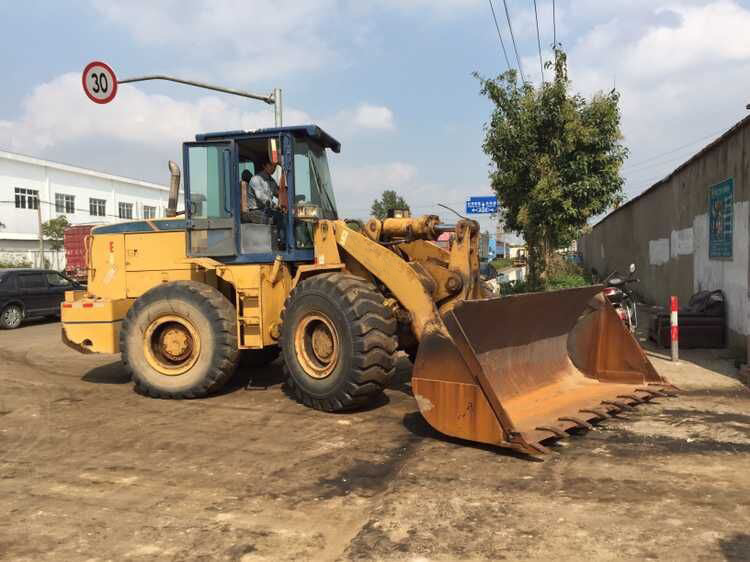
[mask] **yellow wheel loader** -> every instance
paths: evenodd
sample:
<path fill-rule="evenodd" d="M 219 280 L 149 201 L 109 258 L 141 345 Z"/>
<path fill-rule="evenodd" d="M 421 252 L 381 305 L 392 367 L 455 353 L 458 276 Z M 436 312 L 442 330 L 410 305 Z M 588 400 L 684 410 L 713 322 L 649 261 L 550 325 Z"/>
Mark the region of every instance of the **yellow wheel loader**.
<path fill-rule="evenodd" d="M 354 409 L 372 400 L 389 384 L 399 349 L 413 357 L 412 391 L 423 417 L 444 435 L 536 453 L 545 452 L 544 441 L 565 436 L 569 429 L 591 427 L 591 423 L 655 397 L 672 394 L 673 388 L 657 372 L 601 294 L 601 286 L 499 298 L 485 298 L 478 273 L 478 224 L 468 219 L 445 225 L 434 215 L 413 218 L 404 213 L 363 223 L 339 220 L 325 152 L 341 150 L 338 141 L 313 125 L 204 134 L 183 145 L 184 211 L 177 212 L 181 169 L 172 161 L 169 203 L 165 218 L 124 222 L 95 228 L 87 241 L 88 290 L 67 292 L 62 308 L 62 340 L 81 352 L 120 353 L 139 393 L 160 398 L 197 398 L 216 391 L 233 375 L 239 363 L 258 367 L 282 355 L 289 389 L 303 405 L 327 411 Z M 434 241 L 444 232 L 454 233 L 450 250 L 441 249 Z M 270 199 L 258 191 L 259 177 L 275 192 Z"/>

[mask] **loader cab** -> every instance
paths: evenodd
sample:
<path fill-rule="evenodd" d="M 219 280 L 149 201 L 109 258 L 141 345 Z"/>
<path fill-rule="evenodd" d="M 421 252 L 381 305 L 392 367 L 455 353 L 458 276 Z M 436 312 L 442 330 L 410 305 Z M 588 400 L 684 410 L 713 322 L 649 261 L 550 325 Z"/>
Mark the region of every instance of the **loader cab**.
<path fill-rule="evenodd" d="M 193 257 L 206 256 L 227 263 L 271 263 L 278 255 L 283 261 L 312 262 L 314 257 L 310 218 L 337 219 L 336 205 L 326 153 L 328 148 L 338 154 L 341 144 L 314 125 L 263 129 L 254 131 L 234 131 L 196 135 L 196 141 L 183 144 L 183 160 L 186 212 L 187 255 Z M 279 162 L 274 175 L 275 183 L 286 187 L 288 205 L 285 210 L 276 205 L 264 208 L 249 218 L 242 213 L 242 177 L 245 170 L 251 175 L 258 174 L 263 163 L 269 160 Z"/>

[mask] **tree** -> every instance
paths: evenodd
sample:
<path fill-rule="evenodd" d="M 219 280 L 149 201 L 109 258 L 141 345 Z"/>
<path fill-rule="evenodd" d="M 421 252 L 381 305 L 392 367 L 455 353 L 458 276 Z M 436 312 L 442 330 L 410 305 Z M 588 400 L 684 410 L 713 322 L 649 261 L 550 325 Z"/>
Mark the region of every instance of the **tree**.
<path fill-rule="evenodd" d="M 371 208 L 371 215 L 382 220 L 382 219 L 386 218 L 389 210 L 396 209 L 410 210 L 409 206 L 403 197 L 399 196 L 394 190 L 384 190 L 379 200 L 374 201 Z"/>
<path fill-rule="evenodd" d="M 50 247 L 54 250 L 60 250 L 63 246 L 64 231 L 70 224 L 66 216 L 62 215 L 60 216 L 49 220 L 42 224 L 42 232 L 44 239 L 50 242 Z"/>
<path fill-rule="evenodd" d="M 531 83 L 519 83 L 512 69 L 494 79 L 486 79 L 475 73 L 481 84 L 481 92 L 495 104 L 486 132 L 483 148 L 491 160 L 490 175 L 491 184 L 504 210 L 507 227 L 524 237 L 528 246 L 529 284 L 535 288 L 541 287 L 549 257 L 555 249 L 568 245 L 586 224 L 589 218 L 620 204 L 623 199 L 621 167 L 628 150 L 621 145 L 619 94 L 614 90 L 597 94 L 588 102 L 579 94 L 570 94 L 566 55 L 561 49 L 554 49 L 554 62 L 547 62 L 545 68 L 554 68 L 554 79 L 535 88 Z"/>

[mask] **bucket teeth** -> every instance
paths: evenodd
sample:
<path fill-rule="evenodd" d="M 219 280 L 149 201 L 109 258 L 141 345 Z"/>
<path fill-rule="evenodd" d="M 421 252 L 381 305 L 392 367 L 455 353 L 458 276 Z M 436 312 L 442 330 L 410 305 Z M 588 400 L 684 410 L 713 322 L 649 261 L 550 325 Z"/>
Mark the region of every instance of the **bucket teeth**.
<path fill-rule="evenodd" d="M 659 391 L 653 390 L 655 389 L 636 388 L 635 392 L 643 392 L 646 396 L 642 399 L 649 400 L 653 398 L 662 397 L 666 396 L 665 394 Z"/>
<path fill-rule="evenodd" d="M 617 398 L 619 398 L 631 400 L 637 403 L 637 404 L 641 404 L 645 403 L 645 400 L 639 397 L 632 394 L 626 394 L 628 395 L 622 394 L 624 395 L 617 395 Z"/>
<path fill-rule="evenodd" d="M 659 392 L 663 395 L 669 397 L 676 397 L 679 390 L 680 389 L 671 384 L 654 383 L 650 383 L 647 385 L 653 389 L 653 387 L 657 387 L 657 392 Z"/>
<path fill-rule="evenodd" d="M 592 408 L 588 409 L 582 409 L 578 411 L 582 413 L 587 413 L 596 415 L 598 420 L 603 420 L 609 417 L 608 413 L 603 409 L 597 409 Z"/>
<path fill-rule="evenodd" d="M 575 423 L 579 426 L 589 430 L 594 430 L 594 426 L 588 422 L 579 418 L 575 417 L 560 417 L 557 421 L 567 421 Z"/>
<path fill-rule="evenodd" d="M 540 443 L 536 442 L 528 444 L 527 448 L 532 450 L 526 452 L 532 452 L 550 455 L 557 454 L 556 452 Z"/>
<path fill-rule="evenodd" d="M 600 403 L 616 408 L 617 412 L 628 410 L 632 410 L 633 408 L 632 406 L 621 401 L 615 401 L 605 400 Z"/>
<path fill-rule="evenodd" d="M 536 430 L 549 432 L 553 434 L 558 438 L 563 439 L 569 436 L 566 432 L 563 431 L 558 428 L 551 426 L 540 426 L 535 428 Z"/>

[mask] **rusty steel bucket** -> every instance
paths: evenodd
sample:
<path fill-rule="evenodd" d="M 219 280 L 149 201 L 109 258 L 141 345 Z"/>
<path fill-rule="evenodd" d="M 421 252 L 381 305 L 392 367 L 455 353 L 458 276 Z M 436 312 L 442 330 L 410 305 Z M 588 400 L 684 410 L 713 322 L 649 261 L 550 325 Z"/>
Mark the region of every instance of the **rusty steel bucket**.
<path fill-rule="evenodd" d="M 412 387 L 422 415 L 438 431 L 451 436 L 494 445 L 511 447 L 531 454 L 549 452 L 541 441 L 567 436 L 566 431 L 573 428 L 591 429 L 591 422 L 600 420 L 658 396 L 673 396 L 675 388 L 658 374 L 635 339 L 625 327 L 602 293 L 602 285 L 580 288 L 461 302 L 445 315 L 444 321 L 450 337 L 438 331 L 426 334 L 421 341 L 412 376 Z"/>

